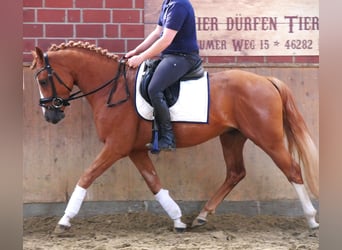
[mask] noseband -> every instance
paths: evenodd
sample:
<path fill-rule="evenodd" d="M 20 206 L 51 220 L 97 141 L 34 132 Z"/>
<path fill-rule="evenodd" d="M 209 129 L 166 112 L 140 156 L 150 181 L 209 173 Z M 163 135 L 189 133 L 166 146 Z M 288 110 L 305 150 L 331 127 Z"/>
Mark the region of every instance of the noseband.
<path fill-rule="evenodd" d="M 67 90 L 72 91 L 72 89 L 66 85 L 56 72 L 54 71 L 49 63 L 49 61 L 47 53 L 44 53 L 44 58 L 45 66 L 38 70 L 34 77 L 36 80 L 39 74 L 46 70 L 48 74 L 48 82 L 51 83 L 52 93 L 51 97 L 44 98 L 40 98 L 39 105 L 49 110 L 60 110 L 64 106 L 68 106 L 70 105 L 69 101 L 77 99 L 93 94 L 107 86 L 113 82 L 114 83 L 110 92 L 107 102 L 107 107 L 112 107 L 120 104 L 128 100 L 130 94 L 127 82 L 126 75 L 126 69 L 124 60 L 120 60 L 119 64 L 119 68 L 115 77 L 107 82 L 106 82 L 99 87 L 85 94 L 80 94 L 82 91 L 78 91 L 70 95 L 68 99 L 64 99 L 58 96 L 55 85 L 54 81 L 53 76 L 55 76 L 59 83 L 64 86 Z M 125 98 L 115 103 L 111 103 L 112 96 L 116 90 L 118 81 L 118 80 L 122 74 L 125 80 L 125 84 L 126 96 Z M 52 105 L 48 105 L 49 102 Z"/>

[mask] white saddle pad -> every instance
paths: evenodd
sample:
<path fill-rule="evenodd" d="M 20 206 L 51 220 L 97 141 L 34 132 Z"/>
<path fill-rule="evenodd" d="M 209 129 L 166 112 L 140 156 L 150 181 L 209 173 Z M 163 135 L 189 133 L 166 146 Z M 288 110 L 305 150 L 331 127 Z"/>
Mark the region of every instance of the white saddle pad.
<path fill-rule="evenodd" d="M 206 71 L 204 75 L 201 79 L 182 81 L 180 83 L 180 92 L 179 97 L 177 101 L 174 105 L 170 107 L 170 111 L 171 121 L 182 122 L 204 123 L 208 123 L 209 107 L 209 81 L 208 74 Z M 139 91 L 145 62 L 139 67 L 136 79 L 135 98 L 136 108 L 137 112 L 143 119 L 148 120 L 153 120 L 153 107 L 149 103 L 144 100 Z"/>

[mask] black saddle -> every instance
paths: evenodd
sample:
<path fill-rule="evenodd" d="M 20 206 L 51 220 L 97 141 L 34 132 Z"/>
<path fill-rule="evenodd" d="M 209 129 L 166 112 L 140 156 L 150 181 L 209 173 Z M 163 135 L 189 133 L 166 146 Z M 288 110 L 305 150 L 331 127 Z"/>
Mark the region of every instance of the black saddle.
<path fill-rule="evenodd" d="M 175 104 L 178 99 L 179 95 L 180 87 L 180 81 L 192 80 L 201 78 L 204 74 L 204 69 L 202 65 L 202 60 L 199 60 L 181 79 L 176 82 L 166 89 L 164 91 L 164 95 L 167 103 L 169 107 Z M 148 95 L 148 86 L 155 70 L 161 60 L 162 59 L 151 59 L 145 61 L 145 66 L 143 74 L 139 91 L 144 99 L 151 105 L 150 99 Z"/>

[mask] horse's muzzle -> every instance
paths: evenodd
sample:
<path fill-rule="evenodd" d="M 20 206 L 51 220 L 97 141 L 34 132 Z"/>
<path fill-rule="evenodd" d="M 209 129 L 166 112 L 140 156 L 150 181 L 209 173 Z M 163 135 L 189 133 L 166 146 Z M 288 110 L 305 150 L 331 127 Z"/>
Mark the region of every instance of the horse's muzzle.
<path fill-rule="evenodd" d="M 45 117 L 46 121 L 51 123 L 56 124 L 60 121 L 65 117 L 64 111 L 59 109 L 47 109 L 45 112 Z"/>

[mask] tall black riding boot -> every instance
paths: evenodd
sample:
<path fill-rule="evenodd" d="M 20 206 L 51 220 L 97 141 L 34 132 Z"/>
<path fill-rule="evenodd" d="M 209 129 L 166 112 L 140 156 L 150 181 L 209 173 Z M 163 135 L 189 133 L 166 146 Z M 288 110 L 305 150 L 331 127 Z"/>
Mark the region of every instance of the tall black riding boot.
<path fill-rule="evenodd" d="M 152 99 L 151 101 L 154 108 L 155 119 L 156 119 L 158 125 L 159 131 L 159 142 L 158 140 L 159 148 L 160 150 L 169 151 L 173 151 L 176 147 L 174 135 L 171 122 L 170 120 L 170 116 L 169 109 L 163 94 L 162 93 L 157 96 L 157 97 Z"/>

